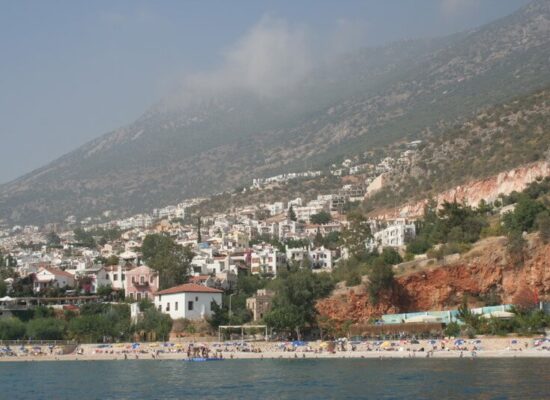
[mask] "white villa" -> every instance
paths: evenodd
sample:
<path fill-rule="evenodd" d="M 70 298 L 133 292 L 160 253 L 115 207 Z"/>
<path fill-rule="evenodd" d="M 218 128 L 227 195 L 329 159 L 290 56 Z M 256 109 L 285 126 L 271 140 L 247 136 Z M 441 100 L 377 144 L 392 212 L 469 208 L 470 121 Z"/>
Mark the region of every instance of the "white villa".
<path fill-rule="evenodd" d="M 191 283 L 181 285 L 163 290 L 156 293 L 154 302 L 157 309 L 162 312 L 169 315 L 173 319 L 184 318 L 194 320 L 203 319 L 212 315 L 211 303 L 215 302 L 220 305 L 222 304 L 222 295 L 223 291 L 205 286 Z"/>

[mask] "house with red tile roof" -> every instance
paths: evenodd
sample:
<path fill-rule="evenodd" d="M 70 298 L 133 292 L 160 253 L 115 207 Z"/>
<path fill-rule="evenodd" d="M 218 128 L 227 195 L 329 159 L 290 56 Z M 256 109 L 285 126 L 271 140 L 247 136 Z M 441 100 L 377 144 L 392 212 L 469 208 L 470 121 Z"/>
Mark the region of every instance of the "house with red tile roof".
<path fill-rule="evenodd" d="M 70 288 L 74 287 L 75 283 L 75 279 L 73 275 L 67 272 L 57 268 L 51 267 L 41 267 L 34 277 L 33 286 L 33 290 L 36 294 L 42 292 L 48 288 L 52 287 L 57 288 Z"/>
<path fill-rule="evenodd" d="M 184 318 L 194 320 L 204 319 L 212 315 L 212 302 L 216 302 L 221 307 L 223 290 L 221 290 L 193 283 L 187 283 L 160 291 L 155 294 L 155 307 L 160 311 L 169 315 L 173 319 Z"/>

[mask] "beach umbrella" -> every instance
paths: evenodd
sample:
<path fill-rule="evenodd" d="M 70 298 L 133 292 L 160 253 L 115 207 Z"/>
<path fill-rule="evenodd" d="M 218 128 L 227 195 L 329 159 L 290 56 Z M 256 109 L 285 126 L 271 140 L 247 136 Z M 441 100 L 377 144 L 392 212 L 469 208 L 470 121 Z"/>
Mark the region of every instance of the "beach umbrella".
<path fill-rule="evenodd" d="M 463 345 L 465 343 L 463 339 L 457 339 L 456 341 L 455 339 L 454 345 L 456 346 Z"/>
<path fill-rule="evenodd" d="M 385 341 L 385 343 L 384 341 L 380 347 L 384 349 L 391 347 L 392 345 L 389 341 Z"/>

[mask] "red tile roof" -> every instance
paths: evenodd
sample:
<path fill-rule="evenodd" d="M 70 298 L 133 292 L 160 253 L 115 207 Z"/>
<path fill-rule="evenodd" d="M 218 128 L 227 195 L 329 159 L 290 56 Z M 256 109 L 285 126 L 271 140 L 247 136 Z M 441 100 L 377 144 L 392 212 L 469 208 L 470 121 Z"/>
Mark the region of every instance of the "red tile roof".
<path fill-rule="evenodd" d="M 174 287 L 157 292 L 155 295 L 163 295 L 181 293 L 189 292 L 202 293 L 222 293 L 224 291 L 192 283 L 187 283 Z"/>

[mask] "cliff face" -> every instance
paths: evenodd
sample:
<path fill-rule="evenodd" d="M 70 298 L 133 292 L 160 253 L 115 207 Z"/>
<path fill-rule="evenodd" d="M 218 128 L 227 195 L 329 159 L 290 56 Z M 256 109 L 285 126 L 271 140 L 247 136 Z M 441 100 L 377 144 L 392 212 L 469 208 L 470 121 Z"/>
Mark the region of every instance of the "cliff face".
<path fill-rule="evenodd" d="M 516 168 L 486 179 L 474 181 L 468 184 L 456 187 L 441 193 L 435 199 L 440 206 L 444 201 L 452 202 L 456 199 L 458 202 L 468 204 L 472 206 L 477 206 L 482 199 L 488 202 L 492 202 L 496 200 L 500 194 L 508 195 L 514 191 L 521 192 L 531 183 L 540 177 L 545 177 L 550 176 L 550 163 L 547 161 L 542 161 L 525 166 Z M 383 213 L 386 217 L 418 217 L 423 215 L 423 211 L 428 199 L 425 199 L 418 202 L 406 204 L 405 206 Z"/>
<path fill-rule="evenodd" d="M 534 235 L 528 242 L 527 257 L 523 266 L 515 267 L 507 255 L 505 247 L 506 238 L 491 238 L 482 242 L 455 264 L 417 272 L 397 278 L 393 289 L 384 295 L 376 306 L 369 303 L 368 294 L 351 292 L 347 295 L 328 298 L 319 301 L 317 307 L 320 314 L 339 322 L 350 320 L 357 322 L 365 322 L 369 319 L 387 313 L 449 309 L 456 308 L 461 302 L 464 295 L 468 295 L 469 299 L 483 305 L 482 299 L 491 296 L 499 298 L 502 303 L 512 303 L 515 297 L 527 288 L 542 299 L 550 299 L 550 244 L 542 244 Z"/>

